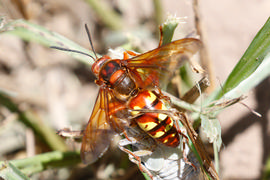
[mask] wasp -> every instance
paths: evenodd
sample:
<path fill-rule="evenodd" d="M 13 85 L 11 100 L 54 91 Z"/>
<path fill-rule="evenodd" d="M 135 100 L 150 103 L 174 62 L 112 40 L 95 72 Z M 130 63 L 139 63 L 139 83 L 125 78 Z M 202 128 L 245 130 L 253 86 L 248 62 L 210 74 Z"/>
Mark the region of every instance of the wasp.
<path fill-rule="evenodd" d="M 200 40 L 193 38 L 186 38 L 174 41 L 165 45 L 161 45 L 162 39 L 162 31 L 160 27 L 161 36 L 159 46 L 155 49 L 142 54 L 137 54 L 131 51 L 125 51 L 123 54 L 123 59 L 113 59 L 109 56 L 105 55 L 100 58 L 89 56 L 96 60 L 92 66 L 92 71 L 97 78 L 95 83 L 100 86 L 99 92 L 91 115 L 83 135 L 81 150 L 81 158 L 84 163 L 92 163 L 102 156 L 109 146 L 112 138 L 116 134 L 123 134 L 128 141 L 132 142 L 132 136 L 128 135 L 129 129 L 139 128 L 147 138 L 155 142 L 150 144 L 161 144 L 168 147 L 175 148 L 179 146 L 182 137 L 188 140 L 187 136 L 181 131 L 178 124 L 174 118 L 167 113 L 169 104 L 169 98 L 163 95 L 160 88 L 166 85 L 171 77 L 173 72 L 181 66 L 184 62 L 189 60 L 199 50 L 202 45 Z M 151 178 L 153 177 L 146 169 L 142 167 L 140 157 L 128 150 L 120 146 L 126 152 L 135 157 L 141 170 L 146 171 Z M 86 25 L 86 30 L 93 50 L 93 47 L 89 31 Z M 51 47 L 57 49 L 82 53 L 77 51 L 56 47 Z"/>

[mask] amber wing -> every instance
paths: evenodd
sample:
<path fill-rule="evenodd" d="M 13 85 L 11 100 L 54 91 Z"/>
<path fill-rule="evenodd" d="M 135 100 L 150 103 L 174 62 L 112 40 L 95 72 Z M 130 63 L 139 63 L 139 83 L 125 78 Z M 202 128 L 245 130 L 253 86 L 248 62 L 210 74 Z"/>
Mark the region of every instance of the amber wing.
<path fill-rule="evenodd" d="M 110 142 L 113 137 L 114 133 L 116 132 L 111 129 L 110 123 L 109 110 L 109 103 L 112 95 L 111 94 L 108 89 L 104 88 L 100 88 L 99 92 L 93 111 L 86 128 L 84 132 L 81 149 L 81 158 L 84 163 L 91 163 L 95 162 L 98 158 L 102 156 L 109 146 Z"/>
<path fill-rule="evenodd" d="M 194 54 L 199 50 L 202 45 L 201 41 L 197 39 L 193 38 L 187 38 L 178 40 L 162 46 L 158 48 L 148 52 L 139 55 L 130 59 L 124 60 L 123 61 L 129 70 L 130 73 L 134 78 L 141 88 L 155 87 L 157 86 L 163 88 L 167 86 L 168 81 L 172 76 L 173 72 L 181 66 L 185 60 L 189 60 L 193 54 Z"/>

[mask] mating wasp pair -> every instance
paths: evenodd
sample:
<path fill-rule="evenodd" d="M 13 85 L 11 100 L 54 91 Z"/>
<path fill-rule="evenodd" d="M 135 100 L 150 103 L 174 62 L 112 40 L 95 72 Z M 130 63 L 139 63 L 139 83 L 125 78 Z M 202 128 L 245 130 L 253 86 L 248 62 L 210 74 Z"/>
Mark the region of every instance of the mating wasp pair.
<path fill-rule="evenodd" d="M 131 51 L 125 51 L 123 54 L 123 59 L 113 59 L 109 56 L 105 55 L 100 58 L 89 56 L 96 60 L 91 69 L 97 79 L 96 82 L 100 87 L 93 111 L 83 135 L 81 150 L 81 158 L 84 163 L 94 163 L 107 150 L 114 135 L 120 134 L 124 137 L 119 143 L 119 148 L 123 151 L 129 154 L 130 160 L 138 165 L 140 170 L 148 174 L 150 178 L 155 179 L 161 178 L 168 179 L 185 179 L 179 172 L 181 168 L 179 164 L 181 160 L 190 170 L 194 174 L 192 178 L 197 177 L 203 179 L 203 175 L 197 160 L 189 161 L 189 155 L 193 153 L 187 151 L 185 145 L 190 139 L 194 144 L 202 160 L 205 171 L 214 179 L 218 179 L 218 176 L 211 161 L 205 151 L 202 142 L 186 118 L 185 114 L 173 109 L 170 104 L 170 98 L 166 96 L 161 92 L 160 87 L 166 86 L 172 75 L 185 61 L 190 61 L 190 58 L 199 50 L 202 45 L 200 40 L 193 38 L 186 38 L 174 41 L 165 45 L 161 45 L 162 39 L 162 31 L 160 27 L 161 35 L 159 46 L 155 49 L 142 54 L 137 54 Z M 157 156 L 164 156 L 161 161 L 151 162 Z M 166 172 L 166 168 L 173 167 L 177 169 L 171 173 Z M 57 49 L 82 53 L 77 51 L 58 47 L 51 47 Z M 87 25 L 86 29 L 92 48 L 93 47 Z M 131 145 L 133 150 L 126 148 L 127 145 Z M 153 164 L 158 164 L 160 167 L 153 167 Z M 183 156 L 178 154 L 183 150 Z M 181 128 L 180 121 L 183 126 Z"/>

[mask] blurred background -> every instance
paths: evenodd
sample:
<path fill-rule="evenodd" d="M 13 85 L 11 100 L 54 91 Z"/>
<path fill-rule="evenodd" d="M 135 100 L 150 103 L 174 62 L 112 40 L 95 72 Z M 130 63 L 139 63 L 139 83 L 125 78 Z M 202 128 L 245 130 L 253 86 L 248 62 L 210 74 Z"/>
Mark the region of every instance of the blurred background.
<path fill-rule="evenodd" d="M 86 48 L 91 48 L 83 25 L 88 23 L 96 52 L 100 54 L 106 54 L 108 49 L 116 47 L 125 43 L 132 42 L 132 47 L 137 47 L 143 52 L 157 47 L 159 36 L 158 26 L 165 21 L 168 14 L 183 18 L 184 23 L 180 23 L 174 35 L 174 39 L 180 39 L 196 32 L 196 25 L 194 21 L 194 2 L 187 0 L 154 0 L 150 1 L 138 0 L 106 0 L 100 1 L 86 0 L 0 0 L 0 14 L 7 21 L 18 19 L 25 19 L 62 35 Z M 98 86 L 94 84 L 94 77 L 89 66 L 73 59 L 60 51 L 53 50 L 32 42 L 25 42 L 14 36 L 0 33 L 0 88 L 12 95 L 15 102 L 21 110 L 30 112 L 35 118 L 51 127 L 56 131 L 65 128 L 72 128 L 72 130 L 81 130 L 87 122 L 96 99 Z M 221 85 L 241 57 L 253 38 L 269 17 L 270 0 L 245 1 L 223 0 L 218 1 L 200 0 L 197 12 L 201 22 L 203 41 L 209 54 L 212 80 L 213 87 Z M 249 93 L 244 101 L 249 107 L 262 114 L 262 118 L 255 117 L 247 108 L 239 104 L 227 109 L 219 115 L 222 131 L 223 144 L 220 155 L 220 161 L 222 179 L 243 179 L 247 180 L 260 179 L 264 165 L 269 154 L 270 148 L 269 108 L 270 102 L 270 79 L 267 79 L 255 89 Z M 113 147 L 100 161 L 88 168 L 82 165 L 58 170 L 47 170 L 41 173 L 33 175 L 31 179 L 109 179 L 106 175 L 126 179 L 144 179 L 137 167 L 127 160 L 123 160 L 121 165 L 117 164 L 121 158 L 126 159 L 127 155 Z M 48 147 L 37 141 L 32 130 L 17 121 L 17 115 L 0 105 L 0 160 L 25 158 L 40 153 L 50 151 Z M 71 141 L 67 141 L 69 147 L 74 149 L 79 148 Z M 120 169 L 126 163 L 127 170 Z"/>

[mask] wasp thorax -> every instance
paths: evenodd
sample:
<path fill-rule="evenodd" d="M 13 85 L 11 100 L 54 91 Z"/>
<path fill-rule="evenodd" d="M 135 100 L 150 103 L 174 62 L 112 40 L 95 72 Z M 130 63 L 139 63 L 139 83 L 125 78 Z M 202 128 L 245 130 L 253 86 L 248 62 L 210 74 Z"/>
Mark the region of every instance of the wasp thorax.
<path fill-rule="evenodd" d="M 114 95 L 119 99 L 125 101 L 129 99 L 131 95 L 132 95 L 136 94 L 137 90 L 137 87 L 133 80 L 133 79 L 130 78 L 126 72 L 122 74 L 121 75 L 117 81 L 113 84 L 114 91 Z"/>
<path fill-rule="evenodd" d="M 127 70 L 123 67 L 122 66 L 120 60 L 109 60 L 111 61 L 104 62 L 99 70 L 99 80 L 103 81 L 106 85 L 112 89 L 113 89 L 114 95 L 120 100 L 125 101 L 136 91 L 137 87 L 136 83 L 134 81 Z"/>

